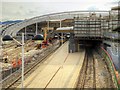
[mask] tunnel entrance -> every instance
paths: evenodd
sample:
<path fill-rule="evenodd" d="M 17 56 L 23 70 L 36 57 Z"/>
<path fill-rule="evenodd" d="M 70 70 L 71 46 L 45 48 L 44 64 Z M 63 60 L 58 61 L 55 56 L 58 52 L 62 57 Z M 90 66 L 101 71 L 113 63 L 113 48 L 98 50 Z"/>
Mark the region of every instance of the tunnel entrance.
<path fill-rule="evenodd" d="M 79 42 L 79 44 L 84 46 L 87 47 L 91 47 L 92 48 L 100 46 L 102 44 L 102 40 L 79 40 L 78 44 Z"/>
<path fill-rule="evenodd" d="M 101 46 L 103 42 L 102 40 L 87 40 L 75 39 L 71 40 L 70 38 L 69 43 L 69 53 L 79 52 L 81 48 L 85 48 L 88 47 L 92 49 L 93 49 L 97 48 Z"/>

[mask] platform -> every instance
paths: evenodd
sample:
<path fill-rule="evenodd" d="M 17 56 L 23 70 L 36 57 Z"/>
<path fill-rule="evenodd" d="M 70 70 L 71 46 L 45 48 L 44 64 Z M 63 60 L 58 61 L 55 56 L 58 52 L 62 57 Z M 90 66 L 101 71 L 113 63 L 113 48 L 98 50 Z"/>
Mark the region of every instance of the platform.
<path fill-rule="evenodd" d="M 80 52 L 72 53 L 68 53 L 68 42 L 67 42 L 64 44 L 49 57 L 48 57 L 46 61 L 40 65 L 39 66 L 31 75 L 27 78 L 26 79 L 24 82 L 24 87 L 27 88 L 74 88 L 76 84 L 77 80 L 78 75 L 79 77 L 79 72 L 81 69 L 83 63 L 85 52 L 85 50 L 80 50 Z M 21 86 L 22 85 L 19 85 L 19 89 Z"/>

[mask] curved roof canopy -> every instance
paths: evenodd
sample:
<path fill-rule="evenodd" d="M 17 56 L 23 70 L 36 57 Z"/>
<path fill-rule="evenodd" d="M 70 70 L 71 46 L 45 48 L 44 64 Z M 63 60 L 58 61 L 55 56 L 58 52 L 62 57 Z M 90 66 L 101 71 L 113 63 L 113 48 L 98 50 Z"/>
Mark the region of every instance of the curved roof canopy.
<path fill-rule="evenodd" d="M 2 36 L 7 35 L 12 35 L 13 37 L 16 36 L 17 32 L 21 30 L 23 28 L 32 24 L 45 21 L 56 20 L 71 19 L 73 19 L 75 17 L 85 17 L 89 16 L 90 13 L 97 13 L 95 14 L 99 16 L 100 15 L 107 16 L 109 13 L 109 11 L 68 11 L 70 12 L 65 12 L 57 13 L 49 14 L 40 16 L 25 20 L 24 21 L 13 25 L 8 28 L 6 28 L 2 34 Z"/>
<path fill-rule="evenodd" d="M 58 28 L 57 27 L 56 32 L 72 32 L 73 31 L 73 27 L 60 27 L 62 28 Z"/>
<path fill-rule="evenodd" d="M 111 10 L 120 10 L 120 6 L 116 6 L 116 7 L 111 8 Z"/>

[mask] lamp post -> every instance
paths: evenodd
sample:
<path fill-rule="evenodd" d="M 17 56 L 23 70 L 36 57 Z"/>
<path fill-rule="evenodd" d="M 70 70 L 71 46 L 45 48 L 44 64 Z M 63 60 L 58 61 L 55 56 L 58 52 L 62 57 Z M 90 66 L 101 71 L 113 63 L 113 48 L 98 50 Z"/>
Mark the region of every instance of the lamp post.
<path fill-rule="evenodd" d="M 21 87 L 24 88 L 24 33 L 22 33 L 22 78 L 21 81 L 22 79 Z"/>
<path fill-rule="evenodd" d="M 38 23 L 36 23 L 36 32 L 35 32 L 37 36 L 38 30 Z"/>
<path fill-rule="evenodd" d="M 24 86 L 24 33 L 22 33 L 22 43 L 16 40 L 16 39 L 9 35 L 4 36 L 2 39 L 2 41 L 5 41 L 3 42 L 8 41 L 6 42 L 10 41 L 14 41 L 13 40 L 22 46 L 22 67 L 21 80 L 21 87 L 23 90 Z M 36 35 L 32 40 L 38 41 L 43 40 L 44 40 L 43 36 L 40 34 L 38 35 Z"/>
<path fill-rule="evenodd" d="M 2 39 L 4 42 L 7 41 L 12 41 L 13 40 L 22 46 L 22 68 L 21 81 L 21 88 L 24 88 L 24 33 L 22 33 L 22 43 L 21 43 L 14 38 L 13 38 L 9 35 L 4 36 Z"/>

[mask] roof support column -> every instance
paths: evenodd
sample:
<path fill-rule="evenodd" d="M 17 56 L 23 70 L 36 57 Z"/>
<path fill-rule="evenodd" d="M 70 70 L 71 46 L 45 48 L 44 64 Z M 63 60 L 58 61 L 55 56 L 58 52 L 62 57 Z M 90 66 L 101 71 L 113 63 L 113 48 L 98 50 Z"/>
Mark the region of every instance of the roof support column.
<path fill-rule="evenodd" d="M 60 17 L 60 29 L 62 26 L 62 21 Z M 61 34 L 62 43 L 63 45 L 63 33 L 61 33 L 62 35 Z"/>
<path fill-rule="evenodd" d="M 36 22 L 36 36 L 38 33 L 38 24 Z"/>
<path fill-rule="evenodd" d="M 60 18 L 60 29 L 62 24 L 61 20 Z"/>
<path fill-rule="evenodd" d="M 26 35 L 27 35 L 26 31 L 27 25 L 25 28 L 25 40 L 27 37 Z"/>

